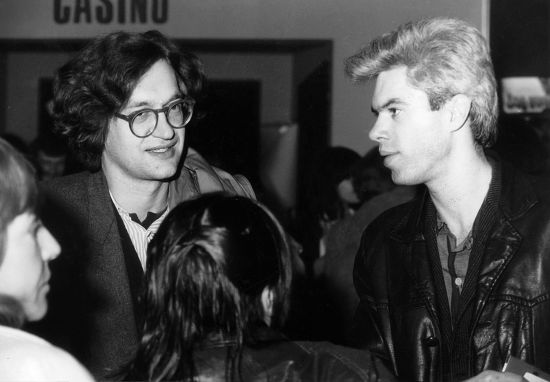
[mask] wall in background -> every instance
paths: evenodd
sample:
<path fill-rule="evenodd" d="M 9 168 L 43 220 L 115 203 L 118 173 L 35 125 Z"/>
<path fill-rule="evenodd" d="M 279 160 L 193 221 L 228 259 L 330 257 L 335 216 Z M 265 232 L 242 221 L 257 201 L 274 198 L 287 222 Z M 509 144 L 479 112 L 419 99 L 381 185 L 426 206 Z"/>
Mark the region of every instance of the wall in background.
<path fill-rule="evenodd" d="M 157 29 L 175 38 L 210 39 L 328 39 L 333 41 L 331 133 L 330 140 L 332 144 L 346 146 L 363 153 L 373 145 L 368 141 L 366 133 L 374 121 L 370 111 L 370 94 L 372 85 L 356 86 L 350 83 L 343 74 L 343 60 L 375 36 L 388 30 L 405 21 L 428 16 L 449 16 L 462 18 L 482 28 L 482 10 L 485 0 L 349 0 L 338 2 L 331 0 L 280 0 L 276 1 L 256 0 L 137 0 L 0 0 L 0 39 L 46 39 L 89 38 L 98 34 L 122 29 L 138 31 Z M 145 14 L 132 14 L 131 6 L 138 3 L 145 4 L 148 10 Z M 57 23 L 53 8 L 56 3 L 58 7 Z M 34 62 L 37 72 L 44 66 Z M 123 6 L 125 13 L 119 12 L 119 6 Z M 155 4 L 159 6 L 156 10 L 152 9 Z M 165 4 L 167 13 L 162 12 Z"/>
<path fill-rule="evenodd" d="M 39 78 L 51 78 L 56 68 L 65 63 L 71 56 L 66 53 L 43 53 L 15 52 L 7 55 L 6 70 L 8 74 L 6 78 L 6 91 L 5 98 L 6 106 L 5 110 L 6 132 L 15 133 L 28 142 L 37 136 L 39 124 L 38 120 L 40 113 L 40 107 L 44 106 L 39 104 Z"/>
<path fill-rule="evenodd" d="M 262 124 L 272 123 L 280 121 L 289 121 L 291 117 L 292 83 L 292 56 L 288 54 L 225 54 L 203 53 L 199 51 L 194 51 L 202 59 L 208 79 L 252 79 L 261 81 L 261 109 L 260 114 Z"/>

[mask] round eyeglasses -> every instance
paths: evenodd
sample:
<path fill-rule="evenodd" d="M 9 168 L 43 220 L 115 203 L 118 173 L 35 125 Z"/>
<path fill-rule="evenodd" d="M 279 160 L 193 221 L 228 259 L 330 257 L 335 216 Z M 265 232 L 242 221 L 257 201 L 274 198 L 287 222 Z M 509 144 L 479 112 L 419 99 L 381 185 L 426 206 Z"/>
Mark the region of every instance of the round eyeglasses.
<path fill-rule="evenodd" d="M 113 115 L 128 122 L 131 132 L 136 136 L 140 138 L 144 138 L 152 134 L 155 130 L 158 124 L 158 114 L 162 112 L 165 116 L 168 123 L 172 128 L 177 129 L 185 127 L 192 118 L 195 100 L 187 96 L 182 99 L 177 99 L 171 102 L 164 107 L 159 109 L 142 109 L 127 115 L 116 113 Z"/>

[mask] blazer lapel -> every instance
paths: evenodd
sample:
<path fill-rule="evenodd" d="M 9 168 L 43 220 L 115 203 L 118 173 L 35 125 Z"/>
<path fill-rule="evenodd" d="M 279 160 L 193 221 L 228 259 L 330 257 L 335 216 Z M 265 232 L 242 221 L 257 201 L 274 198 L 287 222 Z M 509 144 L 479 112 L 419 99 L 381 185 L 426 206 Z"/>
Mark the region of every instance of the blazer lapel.
<path fill-rule="evenodd" d="M 102 172 L 98 172 L 90 176 L 88 186 L 88 198 L 89 202 L 88 211 L 89 220 L 88 227 L 91 238 L 90 256 L 87 271 L 88 276 L 93 279 L 98 306 L 96 320 L 109 320 L 105 323 L 96 322 L 96 326 L 102 330 L 96 336 L 118 337 L 117 341 L 111 342 L 119 348 L 105 349 L 106 353 L 125 357 L 133 351 L 137 343 L 137 331 L 135 325 L 133 304 L 120 237 L 109 192 L 106 180 Z"/>

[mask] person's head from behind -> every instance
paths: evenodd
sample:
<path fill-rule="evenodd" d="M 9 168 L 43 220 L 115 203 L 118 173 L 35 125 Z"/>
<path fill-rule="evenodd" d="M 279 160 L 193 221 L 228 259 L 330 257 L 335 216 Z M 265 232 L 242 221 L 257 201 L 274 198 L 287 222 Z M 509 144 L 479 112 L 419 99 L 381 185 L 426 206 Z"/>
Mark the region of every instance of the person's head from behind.
<path fill-rule="evenodd" d="M 195 102 L 201 95 L 205 79 L 200 61 L 193 54 L 182 51 L 172 42 L 159 32 L 151 31 L 143 33 L 116 32 L 97 38 L 91 42 L 75 57 L 57 71 L 54 81 L 54 97 L 52 105 L 52 114 L 57 131 L 66 138 L 69 146 L 88 169 L 95 171 L 102 167 L 133 178 L 159 179 L 171 177 L 175 173 L 183 151 L 185 138 L 185 128 L 191 120 Z"/>
<path fill-rule="evenodd" d="M 438 172 L 436 164 L 443 163 L 442 158 L 449 150 L 449 137 L 470 134 L 468 139 L 473 141 L 476 150 L 491 146 L 496 138 L 496 119 L 498 114 L 496 84 L 487 42 L 476 28 L 460 20 L 443 18 L 432 18 L 404 24 L 392 32 L 379 37 L 346 61 L 346 72 L 355 81 L 377 79 L 371 107 L 377 118 L 369 137 L 379 143 L 381 154 L 386 157 L 385 165 L 391 169 L 395 183 L 422 183 L 429 180 L 427 173 L 432 166 Z"/>
<path fill-rule="evenodd" d="M 47 302 L 46 297 L 50 275 L 48 262 L 58 256 L 61 247 L 37 217 L 35 213 L 38 197 L 34 169 L 24 157 L 4 140 L 0 139 L 0 176 L 2 180 L 0 184 L 0 319 L 4 324 L 10 323 L 14 326 L 20 326 L 24 320 L 33 321 L 41 319 L 47 311 Z"/>
<path fill-rule="evenodd" d="M 243 343 L 254 342 L 254 328 L 266 324 L 276 327 L 283 324 L 288 308 L 288 295 L 291 281 L 290 256 L 284 233 L 280 225 L 268 210 L 256 202 L 244 197 L 216 193 L 204 195 L 196 199 L 181 203 L 169 213 L 159 229 L 148 250 L 145 303 L 147 312 L 143 338 L 137 360 L 148 365 L 147 373 L 149 379 L 175 379 L 194 375 L 193 351 L 202 344 L 216 338 L 235 341 L 235 355 L 239 352 Z"/>

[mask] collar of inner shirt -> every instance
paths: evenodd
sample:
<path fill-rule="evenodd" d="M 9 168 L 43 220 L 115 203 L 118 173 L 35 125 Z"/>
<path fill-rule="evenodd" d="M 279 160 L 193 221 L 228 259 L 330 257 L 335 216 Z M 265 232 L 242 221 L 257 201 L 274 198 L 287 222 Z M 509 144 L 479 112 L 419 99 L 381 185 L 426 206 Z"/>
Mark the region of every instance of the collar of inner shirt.
<path fill-rule="evenodd" d="M 473 238 L 472 231 L 469 232 L 467 236 L 462 243 L 458 243 L 455 236 L 449 229 L 445 222 L 441 219 L 439 215 L 437 215 L 437 235 L 444 235 L 448 236 L 451 242 L 453 252 L 461 252 L 465 250 L 471 250 L 473 242 Z"/>
<path fill-rule="evenodd" d="M 147 230 L 152 224 L 166 213 L 168 209 L 168 205 L 166 205 L 162 211 L 158 212 L 154 212 L 148 211 L 146 217 L 141 221 L 136 213 L 130 213 L 123 209 L 110 192 L 109 192 L 112 200 L 119 213 L 123 216 L 127 216 L 134 222 L 140 225 Z"/>

